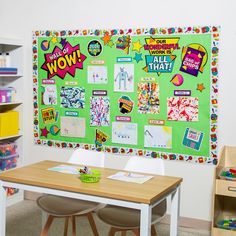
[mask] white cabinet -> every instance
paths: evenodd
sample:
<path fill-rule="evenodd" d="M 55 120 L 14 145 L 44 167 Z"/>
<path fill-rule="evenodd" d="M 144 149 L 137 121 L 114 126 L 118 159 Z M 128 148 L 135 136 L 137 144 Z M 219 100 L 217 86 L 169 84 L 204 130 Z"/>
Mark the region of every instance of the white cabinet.
<path fill-rule="evenodd" d="M 17 128 L 17 132 L 9 135 L 8 136 L 7 131 L 2 134 L 0 130 L 0 141 L 2 145 L 9 143 L 15 142 L 17 147 L 16 151 L 19 157 L 13 161 L 17 160 L 16 165 L 17 167 L 22 165 L 23 161 L 23 92 L 24 94 L 23 85 L 23 43 L 19 40 L 10 39 L 6 39 L 0 38 L 0 45 L 1 61 L 6 55 L 6 65 L 0 64 L 0 115 L 4 114 L 11 111 L 18 111 L 17 115 L 19 116 Z M 7 205 L 11 205 L 19 201 L 23 200 L 23 191 L 19 191 L 14 194 L 8 197 Z M 14 159 L 9 159 L 9 162 L 4 161 L 5 168 L 2 168 L 5 170 L 9 168 L 14 167 L 10 161 Z M 11 93 L 8 94 L 7 100 L 5 96 L 5 92 L 10 88 Z M 12 129 L 12 124 L 6 118 L 4 122 L 8 122 L 8 123 Z M 0 129 L 3 124 L 2 118 L 0 116 Z M 8 167 L 6 163 L 9 163 Z M 0 170 L 0 172 L 4 170 Z"/>

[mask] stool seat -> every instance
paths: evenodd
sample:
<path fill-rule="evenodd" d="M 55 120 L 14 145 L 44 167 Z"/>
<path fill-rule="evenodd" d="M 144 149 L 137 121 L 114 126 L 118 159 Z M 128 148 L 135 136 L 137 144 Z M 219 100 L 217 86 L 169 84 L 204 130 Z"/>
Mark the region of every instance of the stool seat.
<path fill-rule="evenodd" d="M 46 212 L 54 216 L 61 217 L 65 216 L 63 217 L 74 215 L 82 215 L 92 211 L 96 209 L 98 205 L 97 203 L 93 202 L 75 199 L 64 197 L 52 195 L 46 195 L 39 197 L 37 200 L 37 202 L 40 208 L 41 208 Z"/>
<path fill-rule="evenodd" d="M 139 210 L 122 207 L 116 206 L 107 205 L 107 206 L 103 208 L 98 210 L 97 213 L 98 217 L 104 222 L 112 226 L 119 228 L 128 228 L 130 229 L 135 228 L 139 228 L 140 224 L 140 212 Z M 151 222 L 156 222 L 160 217 L 161 219 L 163 215 L 158 213 L 159 212 L 153 212 Z"/>

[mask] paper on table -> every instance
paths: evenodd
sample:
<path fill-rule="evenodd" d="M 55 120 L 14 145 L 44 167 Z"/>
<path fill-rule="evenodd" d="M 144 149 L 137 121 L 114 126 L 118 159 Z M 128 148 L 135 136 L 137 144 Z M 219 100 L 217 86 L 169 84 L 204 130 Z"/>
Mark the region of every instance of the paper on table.
<path fill-rule="evenodd" d="M 115 174 L 107 177 L 107 178 L 115 180 L 118 180 L 128 182 L 137 183 L 142 184 L 152 178 L 153 178 L 153 176 L 141 175 L 141 174 L 122 172 L 118 172 Z"/>
<path fill-rule="evenodd" d="M 61 172 L 59 173 L 74 174 L 79 174 L 79 169 L 81 169 L 77 166 L 63 165 L 58 165 L 60 166 L 56 166 L 48 169 L 48 170 L 52 171 Z"/>

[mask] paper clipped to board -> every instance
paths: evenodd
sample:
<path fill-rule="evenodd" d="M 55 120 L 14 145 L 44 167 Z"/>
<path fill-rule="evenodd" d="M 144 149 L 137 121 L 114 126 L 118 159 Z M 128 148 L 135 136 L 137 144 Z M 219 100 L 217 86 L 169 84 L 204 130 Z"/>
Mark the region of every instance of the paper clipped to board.
<path fill-rule="evenodd" d="M 143 175 L 129 172 L 117 172 L 116 174 L 106 177 L 113 180 L 116 180 L 128 182 L 142 184 L 151 179 L 152 178 L 154 177 L 152 176 Z"/>

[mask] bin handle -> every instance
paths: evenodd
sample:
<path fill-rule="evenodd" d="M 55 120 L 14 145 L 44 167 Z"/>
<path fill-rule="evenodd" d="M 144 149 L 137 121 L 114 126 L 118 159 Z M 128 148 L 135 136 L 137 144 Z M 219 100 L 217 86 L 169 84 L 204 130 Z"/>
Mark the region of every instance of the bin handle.
<path fill-rule="evenodd" d="M 236 187 L 228 187 L 228 191 L 231 191 L 236 192 Z"/>

